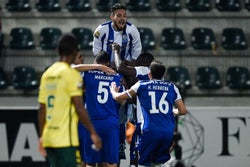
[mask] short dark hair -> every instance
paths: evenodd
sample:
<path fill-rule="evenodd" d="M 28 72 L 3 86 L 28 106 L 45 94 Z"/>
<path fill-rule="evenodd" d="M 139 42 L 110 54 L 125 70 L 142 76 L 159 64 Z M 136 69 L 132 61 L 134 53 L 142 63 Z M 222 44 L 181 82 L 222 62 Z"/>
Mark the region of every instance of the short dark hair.
<path fill-rule="evenodd" d="M 166 71 L 166 68 L 161 62 L 157 61 L 153 61 L 150 65 L 150 72 L 152 76 L 153 79 L 161 79 L 163 78 Z"/>
<path fill-rule="evenodd" d="M 78 42 L 74 35 L 70 33 L 69 33 L 62 35 L 59 40 L 57 48 L 58 50 L 59 55 L 68 55 L 75 51 L 80 51 Z"/>
<path fill-rule="evenodd" d="M 110 56 L 108 52 L 104 51 L 100 51 L 96 56 L 95 61 L 97 64 L 101 64 L 105 65 L 109 64 L 110 60 Z"/>
<path fill-rule="evenodd" d="M 121 9 L 126 10 L 126 6 L 119 3 L 117 3 L 112 6 L 111 7 L 110 11 L 113 12 L 119 9 Z"/>
<path fill-rule="evenodd" d="M 150 53 L 146 52 L 144 52 L 140 54 L 136 60 L 136 65 L 143 66 L 150 66 L 151 62 L 154 60 L 154 56 Z"/>

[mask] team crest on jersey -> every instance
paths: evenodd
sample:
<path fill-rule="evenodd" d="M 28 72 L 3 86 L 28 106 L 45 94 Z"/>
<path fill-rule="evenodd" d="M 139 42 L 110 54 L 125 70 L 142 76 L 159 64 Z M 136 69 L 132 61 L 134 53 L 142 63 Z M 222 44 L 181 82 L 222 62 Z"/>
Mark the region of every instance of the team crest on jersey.
<path fill-rule="evenodd" d="M 97 30 L 94 35 L 96 38 L 99 38 L 100 34 L 99 30 L 98 32 Z"/>
<path fill-rule="evenodd" d="M 127 41 L 127 36 L 125 35 L 123 35 L 122 38 L 123 41 Z"/>

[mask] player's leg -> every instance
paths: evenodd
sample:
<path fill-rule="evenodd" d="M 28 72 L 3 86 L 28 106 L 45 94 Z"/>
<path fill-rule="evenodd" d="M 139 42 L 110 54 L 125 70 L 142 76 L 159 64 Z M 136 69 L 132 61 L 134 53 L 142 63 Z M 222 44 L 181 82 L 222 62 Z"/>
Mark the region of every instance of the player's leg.
<path fill-rule="evenodd" d="M 118 164 L 112 163 L 114 164 L 107 163 L 103 162 L 105 163 L 101 163 L 101 166 L 98 165 L 98 167 L 117 167 Z"/>
<path fill-rule="evenodd" d="M 47 159 L 51 167 L 52 165 L 54 167 L 55 166 L 56 167 L 57 165 L 57 159 L 56 152 L 54 148 L 46 148 L 47 155 Z"/>
<path fill-rule="evenodd" d="M 64 148 L 60 148 L 56 149 L 57 153 L 58 160 L 57 165 L 58 163 L 58 167 L 78 167 L 81 162 L 80 153 L 78 147 L 68 147 Z"/>
<path fill-rule="evenodd" d="M 126 150 L 126 142 L 125 144 L 126 136 L 126 131 L 127 115 L 127 104 L 120 106 L 119 111 L 119 116 L 120 128 L 119 132 L 120 138 L 120 145 L 119 149 L 120 147 L 119 156 L 120 160 L 122 159 L 126 159 L 125 148 Z"/>
<path fill-rule="evenodd" d="M 103 145 L 102 149 L 98 151 L 96 151 L 91 148 L 92 142 L 92 141 L 88 133 L 88 137 L 85 140 L 85 144 L 84 148 L 86 155 L 84 158 L 87 165 L 98 164 L 98 166 L 108 166 L 106 165 L 116 166 L 119 162 L 119 123 L 117 119 L 115 118 L 111 118 L 108 120 L 99 120 L 94 121 L 94 124 L 96 131 L 100 137 L 102 141 Z"/>
<path fill-rule="evenodd" d="M 132 139 L 130 145 L 130 167 L 137 167 L 138 165 L 138 151 L 139 137 L 138 126 L 136 126 L 133 135 L 132 134 Z"/>
<path fill-rule="evenodd" d="M 154 166 L 161 167 L 165 167 L 167 166 L 166 162 L 170 160 L 170 148 L 172 145 L 173 137 L 173 133 L 164 132 L 164 133 L 157 132 L 153 134 L 157 141 L 155 141 L 154 148 L 152 155 L 152 164 L 153 162 Z"/>
<path fill-rule="evenodd" d="M 152 164 L 153 167 L 167 167 L 167 164 L 165 163 L 161 164 Z"/>

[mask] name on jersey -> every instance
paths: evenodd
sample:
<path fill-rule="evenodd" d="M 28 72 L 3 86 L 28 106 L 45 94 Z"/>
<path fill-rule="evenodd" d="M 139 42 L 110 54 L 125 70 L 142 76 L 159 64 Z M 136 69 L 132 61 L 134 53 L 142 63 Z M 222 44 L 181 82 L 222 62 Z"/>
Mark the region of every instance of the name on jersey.
<path fill-rule="evenodd" d="M 168 91 L 168 87 L 167 86 L 157 85 L 148 85 L 148 89 L 151 90 L 159 90 Z"/>
<path fill-rule="evenodd" d="M 53 90 L 57 88 L 57 85 L 55 84 L 47 84 L 46 87 L 48 90 Z"/>
<path fill-rule="evenodd" d="M 101 80 L 109 80 L 111 81 L 115 78 L 113 76 L 107 75 L 109 76 L 105 75 L 104 76 L 105 72 L 97 70 L 92 70 L 87 72 L 91 73 L 95 73 L 95 75 L 94 79 Z"/>
<path fill-rule="evenodd" d="M 115 78 L 113 76 L 109 76 L 99 75 L 95 75 L 95 78 L 93 79 L 104 80 L 111 80 L 111 81 Z"/>

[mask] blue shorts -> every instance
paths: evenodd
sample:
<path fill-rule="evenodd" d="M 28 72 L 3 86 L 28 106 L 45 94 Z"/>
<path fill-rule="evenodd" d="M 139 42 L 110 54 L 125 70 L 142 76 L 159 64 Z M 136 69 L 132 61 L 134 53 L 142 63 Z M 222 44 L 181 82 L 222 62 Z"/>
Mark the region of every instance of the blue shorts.
<path fill-rule="evenodd" d="M 84 158 L 85 162 L 89 164 L 105 162 L 112 164 L 114 163 L 118 164 L 119 162 L 119 141 L 120 143 L 119 136 L 119 120 L 116 120 L 118 121 L 112 123 L 111 121 L 103 120 L 100 120 L 96 121 L 92 121 L 96 130 L 98 134 L 101 138 L 103 145 L 102 149 L 101 150 L 97 152 L 91 148 L 92 142 L 89 135 L 86 138 L 84 145 L 84 149 L 85 153 L 84 154 Z"/>
<path fill-rule="evenodd" d="M 162 132 L 156 131 L 144 131 L 143 134 L 140 135 L 140 139 L 138 148 L 139 154 L 139 159 L 138 164 L 140 165 L 147 166 L 151 166 L 151 163 L 162 164 L 166 162 L 170 159 L 170 155 L 169 151 L 172 144 L 173 137 L 173 133 Z"/>

